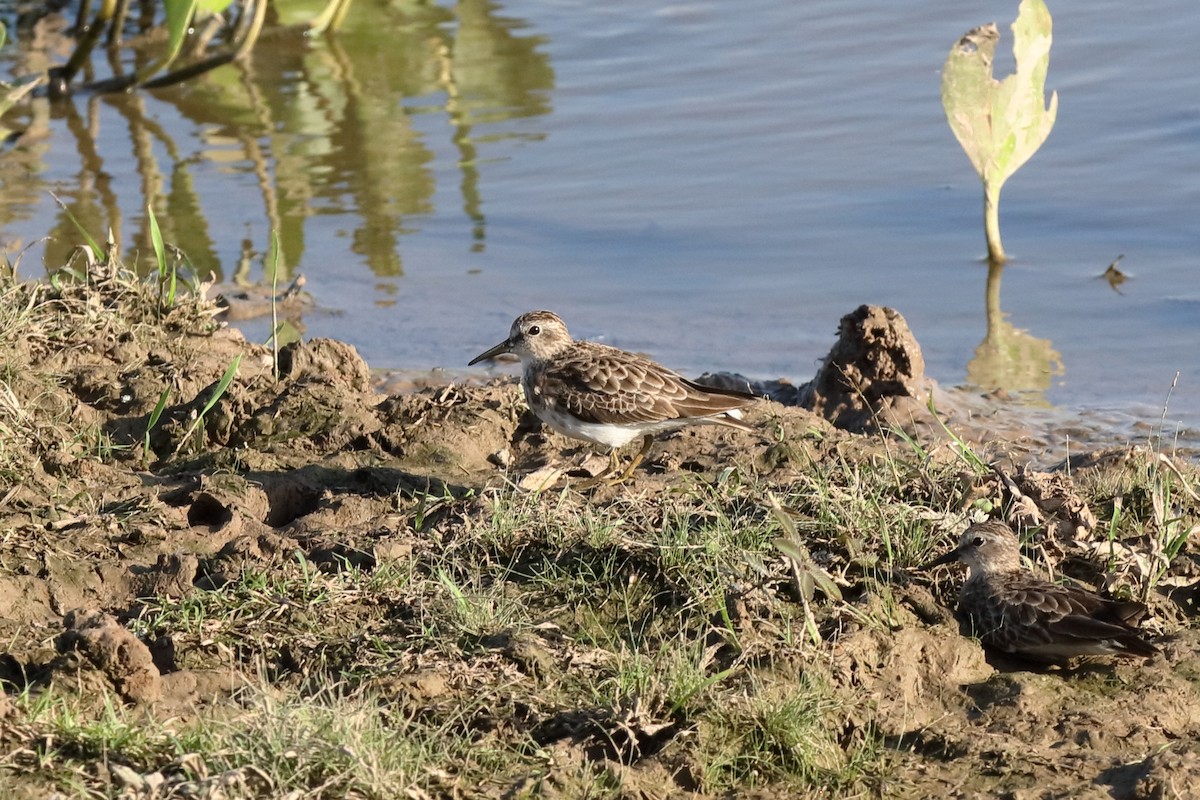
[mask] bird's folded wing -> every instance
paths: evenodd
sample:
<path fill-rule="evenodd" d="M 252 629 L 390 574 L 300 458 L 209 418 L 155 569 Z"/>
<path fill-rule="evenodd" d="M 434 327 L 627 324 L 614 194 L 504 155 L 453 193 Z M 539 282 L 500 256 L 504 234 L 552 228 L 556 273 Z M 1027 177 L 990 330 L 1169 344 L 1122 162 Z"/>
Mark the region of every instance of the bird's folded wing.
<path fill-rule="evenodd" d="M 650 424 L 687 416 L 681 404 L 686 404 L 690 390 L 683 385 L 677 375 L 655 364 L 592 354 L 590 358 L 563 361 L 544 371 L 539 377 L 543 397 L 556 399 L 561 410 L 569 412 L 585 422 L 599 424 Z"/>

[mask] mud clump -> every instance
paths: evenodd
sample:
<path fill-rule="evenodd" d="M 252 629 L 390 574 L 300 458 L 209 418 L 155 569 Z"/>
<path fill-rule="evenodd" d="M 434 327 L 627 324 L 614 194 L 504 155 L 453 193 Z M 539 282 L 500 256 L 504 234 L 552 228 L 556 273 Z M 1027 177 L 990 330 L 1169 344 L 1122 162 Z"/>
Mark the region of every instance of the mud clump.
<path fill-rule="evenodd" d="M 492 454 L 510 448 L 518 449 L 523 401 L 519 399 L 519 390 L 512 384 L 502 384 L 471 390 L 461 387 L 445 387 L 421 391 L 413 395 L 388 398 L 379 408 L 381 425 L 378 442 L 390 454 L 420 462 L 440 476 L 479 475 L 493 471 Z"/>
<path fill-rule="evenodd" d="M 1176 743 L 1150 756 L 1136 765 L 1114 769 L 1111 775 L 1114 796 L 1145 798 L 1149 800 L 1166 800 L 1177 797 L 1193 797 L 1200 793 L 1200 745 L 1193 741 Z"/>
<path fill-rule="evenodd" d="M 318 451 L 361 446 L 380 427 L 373 412 L 380 399 L 371 389 L 369 369 L 351 346 L 331 340 L 318 339 L 311 342 L 290 344 L 279 355 L 279 383 L 265 377 L 254 385 L 255 397 L 248 415 L 240 420 L 230 435 L 230 444 L 257 449 L 267 449 L 284 442 L 307 441 Z"/>
<path fill-rule="evenodd" d="M 902 315 L 892 308 L 864 305 L 840 319 L 838 339 L 813 380 L 800 389 L 796 403 L 823 416 L 840 428 L 853 431 L 875 431 L 889 424 L 906 423 L 915 416 L 924 416 L 930 385 L 924 374 L 924 359 L 919 346 Z"/>
<path fill-rule="evenodd" d="M 369 368 L 352 346 L 335 340 L 317 339 L 307 343 L 297 342 L 284 347 L 279 353 L 279 368 L 281 377 L 296 383 L 315 381 L 323 384 L 343 386 L 347 391 L 365 393 L 371 391 L 371 378 Z"/>
<path fill-rule="evenodd" d="M 55 646 L 62 655 L 77 654 L 82 656 L 104 675 L 119 694 L 129 702 L 138 703 L 154 702 L 161 698 L 160 676 L 148 647 L 113 618 L 100 610 L 77 610 L 69 611 L 64 618 L 65 631 L 55 639 Z"/>

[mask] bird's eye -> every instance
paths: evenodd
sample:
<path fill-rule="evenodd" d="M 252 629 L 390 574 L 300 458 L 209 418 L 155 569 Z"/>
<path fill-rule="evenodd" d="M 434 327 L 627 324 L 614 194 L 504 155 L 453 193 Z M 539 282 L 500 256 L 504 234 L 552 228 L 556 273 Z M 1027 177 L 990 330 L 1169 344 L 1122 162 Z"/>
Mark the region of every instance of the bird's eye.
<path fill-rule="evenodd" d="M 984 538 L 977 536 L 972 541 L 972 545 L 978 547 L 984 545 Z"/>
<path fill-rule="evenodd" d="M 539 325 L 533 325 L 528 328 L 527 333 L 528 335 L 533 336 L 540 334 L 541 330 Z"/>

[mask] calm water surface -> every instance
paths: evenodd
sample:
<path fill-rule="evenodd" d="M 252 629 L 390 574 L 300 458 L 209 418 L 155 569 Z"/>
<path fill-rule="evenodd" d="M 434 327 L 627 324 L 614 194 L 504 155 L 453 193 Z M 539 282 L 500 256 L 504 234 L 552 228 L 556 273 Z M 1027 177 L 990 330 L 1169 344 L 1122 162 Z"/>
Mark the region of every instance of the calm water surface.
<path fill-rule="evenodd" d="M 249 65 L 223 68 L 184 87 L 128 97 L 81 97 L 53 108 L 41 100 L 17 118 L 30 132 L 0 157 L 0 244 L 10 253 L 51 233 L 23 256 L 23 274 L 45 274 L 78 238 L 48 193 L 54 191 L 94 233 L 114 226 L 130 252 L 149 252 L 144 207 L 153 203 L 171 241 L 226 281 L 261 282 L 270 230 L 280 229 L 284 250 L 281 280 L 302 271 L 318 305 L 303 318 L 305 333 L 353 342 L 373 367 L 455 368 L 503 337 L 517 312 L 544 307 L 561 312 L 576 334 L 648 352 L 687 373 L 726 368 L 761 378 L 808 379 L 833 341 L 839 318 L 862 302 L 894 306 L 905 315 L 924 349 L 929 373 L 944 384 L 1031 391 L 1034 400 L 1111 419 L 1118 438 L 1135 422 L 1157 424 L 1169 394 L 1168 428 L 1200 429 L 1200 103 L 1192 65 L 1200 3 L 1172 0 L 1136 7 L 1115 0 L 1051 5 L 1056 27 L 1047 87 L 1061 95 L 1057 125 L 1042 149 L 1003 189 L 1000 221 L 1012 263 L 992 281 L 989 318 L 979 182 L 947 126 L 939 103 L 940 69 L 951 46 L 967 29 L 995 19 L 1002 26 L 1002 72 L 1010 69 L 1012 2 L 571 2 L 462 2 L 451 6 L 356 2 L 343 34 L 331 40 L 280 35 L 261 43 Z M 35 50 L 35 40 L 54 37 L 53 17 L 0 51 L 9 75 L 33 72 L 65 57 Z M 1118 255 L 1128 280 L 1115 290 L 1099 276 Z M 266 339 L 266 320 L 243 324 L 250 338 Z"/>

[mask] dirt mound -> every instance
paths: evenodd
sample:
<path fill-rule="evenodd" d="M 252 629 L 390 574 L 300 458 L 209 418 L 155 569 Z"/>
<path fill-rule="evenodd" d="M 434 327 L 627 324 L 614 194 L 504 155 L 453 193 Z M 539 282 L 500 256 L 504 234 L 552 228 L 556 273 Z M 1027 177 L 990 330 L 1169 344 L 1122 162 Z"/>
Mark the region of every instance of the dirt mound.
<path fill-rule="evenodd" d="M 110 681 L 117 692 L 128 701 L 136 703 L 152 703 L 161 698 L 160 675 L 155 666 L 148 647 L 109 615 L 99 611 L 71 610 L 63 619 L 64 632 L 56 638 L 56 648 L 64 655 L 80 654 Z M 61 666 L 55 671 L 64 671 Z"/>
<path fill-rule="evenodd" d="M 864 305 L 841 318 L 838 331 L 839 338 L 813 380 L 799 389 L 797 404 L 821 414 L 840 428 L 856 431 L 878 430 L 899 423 L 902 427 L 916 417 L 925 418 L 925 405 L 932 386 L 924 373 L 924 359 L 920 348 L 902 316 L 893 309 Z"/>

